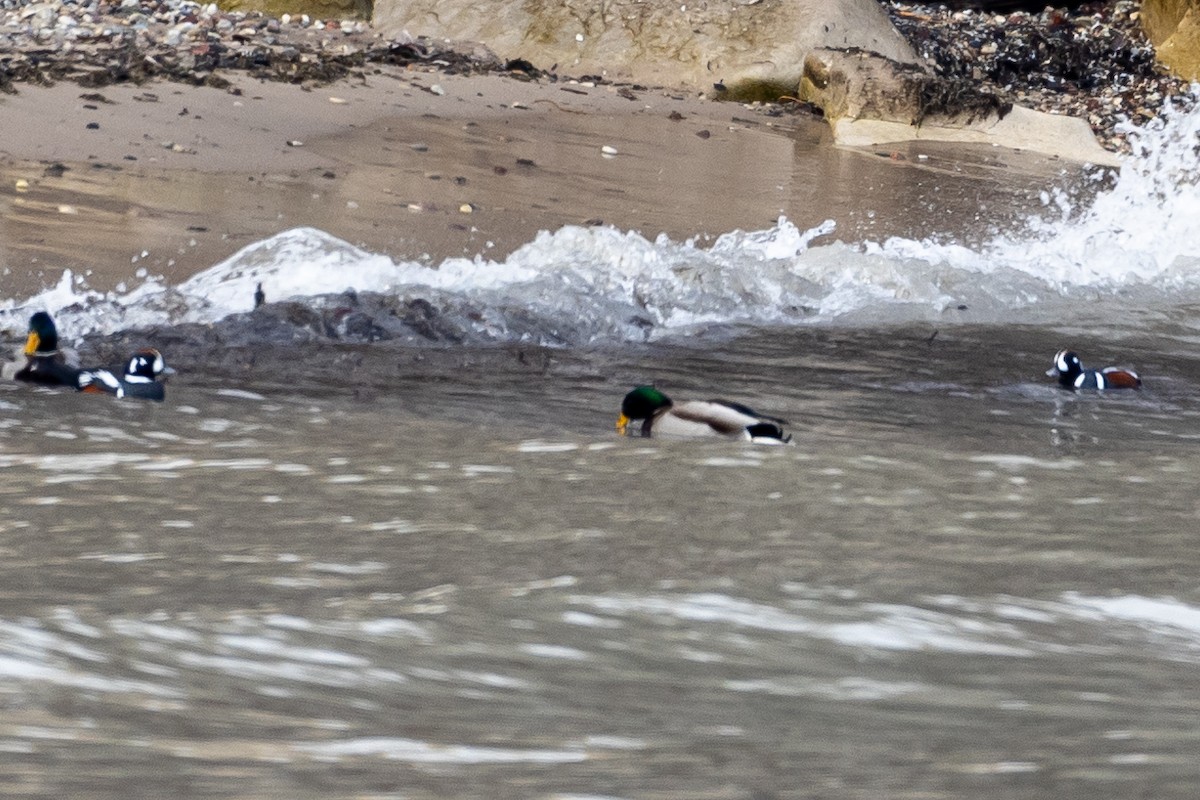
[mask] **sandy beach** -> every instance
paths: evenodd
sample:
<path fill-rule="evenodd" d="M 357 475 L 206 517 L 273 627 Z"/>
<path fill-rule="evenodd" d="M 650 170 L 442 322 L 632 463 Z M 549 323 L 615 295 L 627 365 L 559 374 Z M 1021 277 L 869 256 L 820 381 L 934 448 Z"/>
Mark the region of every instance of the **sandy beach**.
<path fill-rule="evenodd" d="M 832 147 L 825 123 L 807 113 L 715 102 L 690 92 L 518 79 L 497 74 L 464 76 L 396 67 L 318 87 L 259 81 L 237 74 L 227 90 L 162 81 L 88 89 L 65 81 L 50 87 L 26 85 L 0 99 L 0 173 L 2 296 L 17 300 L 58 281 L 64 268 L 83 275 L 91 288 L 106 289 L 158 273 L 175 282 L 209 267 L 248 244 L 295 226 L 311 226 L 396 259 L 440 260 L 454 256 L 501 258 L 542 231 L 572 224 L 600 224 L 679 239 L 770 227 L 782 214 L 803 228 L 834 218 L 838 237 L 922 235 L 969 227 L 981 203 L 1022 213 L 1039 188 L 1078 168 L 1045 158 L 991 148 L 909 145 L 859 152 Z M 935 173 L 943 200 L 958 188 L 964 200 L 929 220 L 912 213 Z"/>

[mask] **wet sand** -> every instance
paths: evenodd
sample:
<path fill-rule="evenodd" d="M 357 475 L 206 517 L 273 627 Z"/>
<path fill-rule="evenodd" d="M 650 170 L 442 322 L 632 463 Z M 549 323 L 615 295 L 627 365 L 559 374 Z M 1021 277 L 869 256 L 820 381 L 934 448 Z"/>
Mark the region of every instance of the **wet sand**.
<path fill-rule="evenodd" d="M 19 95 L 0 97 L 0 299 L 21 299 L 58 281 L 65 268 L 84 275 L 92 288 L 105 289 L 158 273 L 175 282 L 210 267 L 247 244 L 295 226 L 311 225 L 392 258 L 439 260 L 454 256 L 501 258 L 542 231 L 572 224 L 600 224 L 679 239 L 770 227 L 782 214 L 803 228 L 834 218 L 837 238 L 852 239 L 972 233 L 983 209 L 991 221 L 1036 210 L 1038 190 L 1070 180 L 1079 167 L 1037 156 L 987 147 L 904 145 L 861 151 L 834 148 L 823 121 L 805 114 L 774 116 L 765 109 L 716 102 L 682 91 L 526 81 L 496 75 L 463 77 L 396 68 L 317 89 L 242 79 L 230 91 L 163 82 L 89 89 L 64 83 L 51 87 L 21 86 Z"/>

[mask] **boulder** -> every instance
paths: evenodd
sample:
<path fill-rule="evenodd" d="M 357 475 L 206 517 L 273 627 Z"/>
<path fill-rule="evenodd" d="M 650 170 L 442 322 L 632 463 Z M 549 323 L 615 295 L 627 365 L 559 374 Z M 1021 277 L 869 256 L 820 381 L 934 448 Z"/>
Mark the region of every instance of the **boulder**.
<path fill-rule="evenodd" d="M 449 40 L 481 42 L 505 60 L 518 59 L 571 76 L 598 75 L 611 79 L 659 85 L 711 89 L 714 84 L 722 84 L 732 97 L 749 95 L 792 94 L 799 80 L 805 55 L 816 47 L 858 47 L 875 51 L 899 62 L 914 63 L 917 55 L 892 24 L 876 0 L 610 0 L 601 3 L 586 0 L 376 0 L 372 25 L 385 36 L 420 35 Z"/>
<path fill-rule="evenodd" d="M 607 0 L 522 0 L 376 0 L 372 25 L 385 37 L 425 36 L 457 42 L 480 42 L 504 60 L 524 60 L 540 68 L 575 77 L 598 75 L 608 79 L 707 90 L 717 87 L 725 100 L 772 99 L 795 95 L 823 109 L 839 143 L 860 145 L 921 139 L 991 143 L 1100 164 L 1115 164 L 1115 157 L 1099 145 L 1085 120 L 1019 108 L 969 82 L 935 78 L 921 62 L 875 0 Z"/>
<path fill-rule="evenodd" d="M 1140 18 L 1148 39 L 1155 47 L 1158 60 L 1177 76 L 1189 80 L 1200 80 L 1200 0 L 1143 0 Z"/>
<path fill-rule="evenodd" d="M 806 58 L 798 97 L 822 109 L 839 145 L 866 146 L 902 141 L 923 140 L 991 144 L 1043 153 L 1081 162 L 1109 165 L 1118 163 L 1115 155 L 1101 148 L 1085 119 L 1048 114 L 1017 106 L 994 94 L 978 89 L 973 82 L 938 78 L 919 66 L 899 62 L 859 49 L 818 49 Z"/>

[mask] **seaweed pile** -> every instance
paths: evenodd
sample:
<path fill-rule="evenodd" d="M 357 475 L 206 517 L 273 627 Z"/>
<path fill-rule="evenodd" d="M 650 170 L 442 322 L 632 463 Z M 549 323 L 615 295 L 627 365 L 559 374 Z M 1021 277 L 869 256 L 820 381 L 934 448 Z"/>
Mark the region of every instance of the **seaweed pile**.
<path fill-rule="evenodd" d="M 1021 10 L 1004 13 L 900 2 L 883 3 L 894 23 L 938 75 L 956 81 L 970 81 L 1011 101 L 1043 111 L 1082 117 L 1088 121 L 1102 144 L 1113 151 L 1126 149 L 1121 123 L 1143 124 L 1156 116 L 1167 99 L 1187 97 L 1188 83 L 1167 74 L 1155 61 L 1155 55 L 1138 22 L 1140 3 L 1129 0 L 1080 4 L 1071 10 L 1048 8 L 1036 13 Z"/>

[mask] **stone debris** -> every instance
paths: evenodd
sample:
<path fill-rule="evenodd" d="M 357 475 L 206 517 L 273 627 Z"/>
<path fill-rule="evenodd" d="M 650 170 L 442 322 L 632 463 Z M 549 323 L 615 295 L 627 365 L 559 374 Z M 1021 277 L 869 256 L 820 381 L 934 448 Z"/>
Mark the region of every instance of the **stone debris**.
<path fill-rule="evenodd" d="M 939 77 L 969 81 L 1012 102 L 1045 112 L 1085 118 L 1104 148 L 1119 152 L 1128 149 L 1119 125 L 1127 121 L 1140 126 L 1156 116 L 1168 98 L 1187 102 L 1189 84 L 1168 74 L 1155 62 L 1155 54 L 1138 21 L 1140 3 L 1130 0 L 1077 4 L 1072 10 L 1048 8 L 1037 13 L 1018 11 L 1002 14 L 977 10 L 952 10 L 943 5 L 927 5 L 893 1 L 883 3 L 894 23 Z"/>
<path fill-rule="evenodd" d="M 47 84 L 66 80 L 91 88 L 122 82 L 138 83 L 157 78 L 229 89 L 231 72 L 249 73 L 252 78 L 301 83 L 325 84 L 373 65 L 423 66 L 442 73 L 465 74 L 504 70 L 504 64 L 489 53 L 456 51 L 447 43 L 405 36 L 403 40 L 384 40 L 365 21 L 324 21 L 286 15 L 278 19 L 258 12 L 222 11 L 217 5 L 180 0 L 51 0 L 47 2 L 0 0 L 0 91 L 13 92 L 20 83 Z"/>

